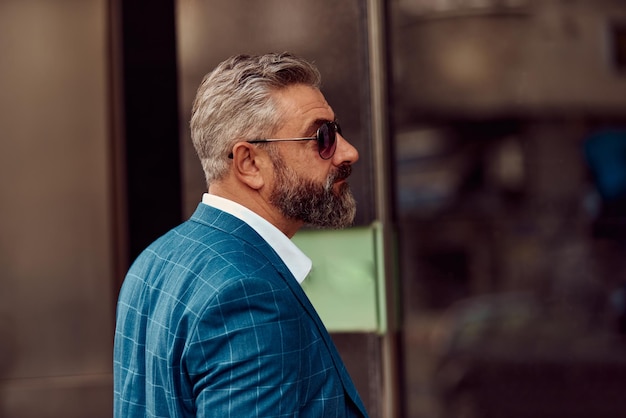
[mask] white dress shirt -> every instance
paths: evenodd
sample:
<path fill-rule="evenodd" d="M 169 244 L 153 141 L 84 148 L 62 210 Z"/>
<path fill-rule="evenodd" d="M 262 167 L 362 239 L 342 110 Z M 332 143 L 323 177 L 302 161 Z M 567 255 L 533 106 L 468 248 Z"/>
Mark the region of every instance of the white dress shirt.
<path fill-rule="evenodd" d="M 302 283 L 311 270 L 312 262 L 288 237 L 272 224 L 257 214 L 245 207 L 233 201 L 217 196 L 205 193 L 202 199 L 203 203 L 228 213 L 238 218 L 246 223 L 256 231 L 276 252 L 289 269 L 299 283 Z"/>

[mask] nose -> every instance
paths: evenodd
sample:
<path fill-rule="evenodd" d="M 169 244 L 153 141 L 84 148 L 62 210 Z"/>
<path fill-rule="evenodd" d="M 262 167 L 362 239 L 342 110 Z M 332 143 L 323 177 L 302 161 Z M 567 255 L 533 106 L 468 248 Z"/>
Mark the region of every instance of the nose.
<path fill-rule="evenodd" d="M 344 138 L 341 134 L 337 134 L 337 147 L 334 155 L 333 156 L 333 163 L 338 166 L 344 164 L 352 164 L 358 161 L 359 157 L 358 150 Z"/>

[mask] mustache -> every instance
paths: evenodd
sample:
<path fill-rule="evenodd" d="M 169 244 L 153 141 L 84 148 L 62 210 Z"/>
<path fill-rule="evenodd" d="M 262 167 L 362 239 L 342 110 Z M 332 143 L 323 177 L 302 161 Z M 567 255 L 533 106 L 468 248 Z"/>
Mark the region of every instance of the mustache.
<path fill-rule="evenodd" d="M 339 166 L 337 170 L 332 174 L 331 179 L 333 183 L 337 181 L 346 179 L 347 178 L 351 175 L 352 171 L 352 166 L 348 164 L 344 164 L 340 166 Z"/>
<path fill-rule="evenodd" d="M 335 170 L 329 174 L 324 185 L 324 189 L 327 193 L 331 193 L 335 184 L 337 182 L 345 179 L 351 175 L 352 169 L 351 165 L 347 164 L 343 164 Z M 345 183 L 343 188 L 349 187 L 347 183 Z"/>

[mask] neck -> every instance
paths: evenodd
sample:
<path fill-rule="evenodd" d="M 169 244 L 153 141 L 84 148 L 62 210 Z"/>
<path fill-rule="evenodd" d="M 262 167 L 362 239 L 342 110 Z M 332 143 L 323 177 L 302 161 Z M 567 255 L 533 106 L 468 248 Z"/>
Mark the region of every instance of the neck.
<path fill-rule="evenodd" d="M 269 222 L 273 225 L 289 238 L 292 238 L 298 230 L 305 224 L 301 221 L 285 218 L 259 191 L 248 188 L 242 190 L 241 186 L 233 185 L 219 182 L 210 185 L 207 193 L 233 201 L 249 209 Z"/>

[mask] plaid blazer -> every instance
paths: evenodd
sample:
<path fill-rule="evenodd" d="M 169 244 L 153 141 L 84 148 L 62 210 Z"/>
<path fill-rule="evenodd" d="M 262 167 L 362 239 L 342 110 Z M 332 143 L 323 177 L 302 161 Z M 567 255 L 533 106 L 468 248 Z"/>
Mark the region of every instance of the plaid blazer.
<path fill-rule="evenodd" d="M 220 210 L 200 204 L 191 219 L 170 231 L 150 245 L 131 266 L 119 294 L 114 345 L 114 416 L 118 418 L 151 417 L 304 417 L 367 417 L 364 406 L 327 331 L 301 287 L 273 249 L 246 223 Z"/>

